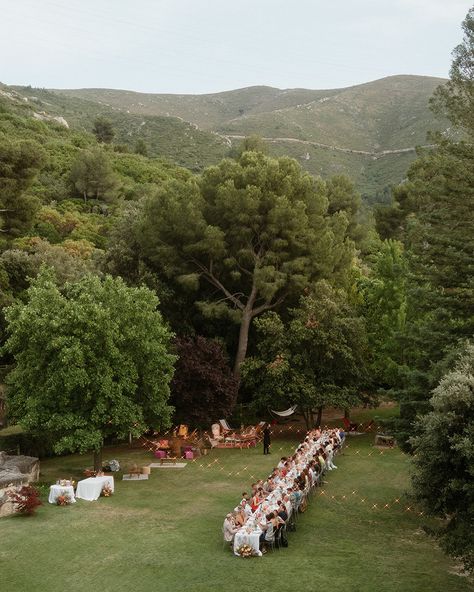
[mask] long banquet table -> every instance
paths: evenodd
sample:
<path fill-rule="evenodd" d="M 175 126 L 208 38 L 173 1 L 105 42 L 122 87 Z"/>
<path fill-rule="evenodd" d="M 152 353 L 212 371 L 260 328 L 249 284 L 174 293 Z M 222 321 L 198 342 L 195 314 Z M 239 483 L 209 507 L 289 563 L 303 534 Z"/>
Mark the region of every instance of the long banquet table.
<path fill-rule="evenodd" d="M 114 489 L 114 478 L 111 476 L 103 476 L 101 477 L 91 477 L 78 482 L 76 492 L 76 498 L 89 501 L 93 501 L 98 499 L 104 486 L 108 483 L 113 493 Z"/>
<path fill-rule="evenodd" d="M 234 554 L 239 555 L 238 550 L 242 544 L 248 544 L 254 549 L 255 555 L 262 555 L 259 549 L 259 540 L 262 530 L 258 527 L 258 523 L 265 523 L 265 515 L 270 512 L 278 510 L 277 500 L 282 500 L 288 488 L 293 487 L 296 478 L 309 463 L 320 446 L 325 446 L 329 439 L 328 431 L 324 430 L 319 438 L 310 441 L 306 450 L 301 454 L 298 465 L 287 475 L 279 481 L 275 490 L 268 494 L 264 500 L 258 507 L 248 521 L 234 536 Z"/>

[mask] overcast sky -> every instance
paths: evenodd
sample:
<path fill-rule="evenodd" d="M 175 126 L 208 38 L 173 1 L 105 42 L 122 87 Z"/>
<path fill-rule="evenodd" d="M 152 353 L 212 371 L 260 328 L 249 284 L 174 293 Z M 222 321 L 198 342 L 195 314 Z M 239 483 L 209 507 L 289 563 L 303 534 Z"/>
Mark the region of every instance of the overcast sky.
<path fill-rule="evenodd" d="M 447 77 L 451 60 L 451 50 L 462 40 L 461 23 L 472 4 L 471 0 L 62 0 L 0 0 L 0 82 L 51 88 L 108 87 L 150 92 L 205 93 L 263 84 L 284 88 L 338 88 L 396 74 L 413 74 Z"/>

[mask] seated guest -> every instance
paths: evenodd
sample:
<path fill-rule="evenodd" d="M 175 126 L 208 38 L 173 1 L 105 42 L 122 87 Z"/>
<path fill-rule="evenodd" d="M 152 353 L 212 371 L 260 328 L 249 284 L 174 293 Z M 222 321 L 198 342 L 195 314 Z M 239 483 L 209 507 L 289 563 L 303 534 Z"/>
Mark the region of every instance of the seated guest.
<path fill-rule="evenodd" d="M 279 463 L 277 468 L 282 469 L 287 461 L 287 457 L 281 457 L 281 459 Z"/>
<path fill-rule="evenodd" d="M 277 503 L 278 508 L 277 509 L 277 516 L 278 516 L 285 522 L 287 521 L 288 517 L 288 513 L 284 504 L 282 500 L 278 500 Z"/>
<path fill-rule="evenodd" d="M 248 517 L 243 508 L 240 504 L 234 513 L 234 515 L 233 519 L 236 526 L 237 527 L 243 527 Z"/>
<path fill-rule="evenodd" d="M 240 506 L 242 507 L 243 511 L 248 518 L 252 513 L 252 510 L 250 504 L 251 503 L 248 503 L 246 499 L 243 499 L 241 502 Z"/>
<path fill-rule="evenodd" d="M 235 533 L 240 529 L 235 525 L 233 521 L 233 517 L 231 513 L 227 514 L 223 524 L 223 535 L 225 541 L 230 543 L 233 541 Z"/>
<path fill-rule="evenodd" d="M 262 487 L 258 487 L 256 494 L 252 497 L 251 504 L 251 508 L 254 513 L 260 504 L 264 501 L 265 497 L 264 492 Z"/>
<path fill-rule="evenodd" d="M 276 529 L 279 525 L 283 523 L 281 519 L 272 512 L 266 515 L 266 524 L 259 523 L 262 533 L 260 536 L 260 543 L 262 544 L 271 542 L 274 540 L 274 536 Z"/>
<path fill-rule="evenodd" d="M 247 492 L 243 492 L 242 494 L 242 498 L 241 503 L 245 500 L 247 503 L 250 499 L 250 497 L 248 493 Z"/>
<path fill-rule="evenodd" d="M 292 507 L 292 506 L 289 494 L 285 494 L 283 498 L 283 500 L 288 517 L 289 516 L 291 515 Z"/>
<path fill-rule="evenodd" d="M 274 482 L 273 478 L 271 475 L 264 484 L 264 491 L 270 493 L 274 490 L 276 486 Z"/>

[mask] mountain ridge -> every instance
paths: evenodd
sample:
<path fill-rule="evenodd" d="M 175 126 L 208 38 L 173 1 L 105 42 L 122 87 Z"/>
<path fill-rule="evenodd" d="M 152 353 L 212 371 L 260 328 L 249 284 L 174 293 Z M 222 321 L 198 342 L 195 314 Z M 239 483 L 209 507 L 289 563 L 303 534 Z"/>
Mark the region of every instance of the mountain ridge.
<path fill-rule="evenodd" d="M 72 124 L 91 131 L 94 116 L 102 115 L 110 117 L 117 129 L 117 141 L 132 145 L 140 137 L 151 147 L 151 154 L 168 157 L 182 165 L 197 171 L 221 158 L 243 137 L 255 134 L 267 139 L 270 155 L 286 155 L 296 158 L 310 173 L 324 177 L 345 172 L 353 179 L 360 191 L 371 199 L 376 195 L 385 192 L 387 187 L 403 180 L 410 162 L 415 158 L 415 147 L 428 144 L 427 135 L 429 131 L 445 131 L 449 123 L 437 119 L 429 109 L 429 99 L 435 88 L 446 79 L 413 75 L 395 75 L 356 85 L 334 89 L 283 89 L 262 85 L 214 93 L 190 94 L 150 93 L 111 89 L 54 89 L 43 93 L 55 115 L 72 119 Z M 25 87 L 12 87 L 33 96 L 38 90 Z"/>

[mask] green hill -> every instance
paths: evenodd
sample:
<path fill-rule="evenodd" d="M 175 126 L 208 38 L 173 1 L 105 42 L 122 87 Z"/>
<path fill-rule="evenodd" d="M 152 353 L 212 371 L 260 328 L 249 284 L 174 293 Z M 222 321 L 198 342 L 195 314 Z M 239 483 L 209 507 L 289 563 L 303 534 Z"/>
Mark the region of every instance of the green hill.
<path fill-rule="evenodd" d="M 48 113 L 64 117 L 72 127 L 90 131 L 96 115 L 104 115 L 111 119 L 117 132 L 116 141 L 133 147 L 139 137 L 144 139 L 152 155 L 165 157 L 192 170 L 199 170 L 228 154 L 231 147 L 239 144 L 243 136 L 258 134 L 267 140 L 271 154 L 278 155 L 286 154 L 295 158 L 310 172 L 324 177 L 338 173 L 347 173 L 370 201 L 377 200 L 386 187 L 402 181 L 410 163 L 416 156 L 414 148 L 427 143 L 427 132 L 447 129 L 447 122 L 436 119 L 429 109 L 429 98 L 443 79 L 418 76 L 394 76 L 347 88 L 326 90 L 286 89 L 258 86 L 212 94 L 194 95 L 151 94 L 109 89 L 84 89 L 48 91 L 28 88 L 14 88 L 31 102 Z"/>
<path fill-rule="evenodd" d="M 229 141 L 214 133 L 200 130 L 192 123 L 183 121 L 177 118 L 158 115 L 141 115 L 130 113 L 118 108 L 112 108 L 95 101 L 85 100 L 79 97 L 69 96 L 42 89 L 34 89 L 30 87 L 9 87 L 23 98 L 26 104 L 39 115 L 63 117 L 71 128 L 91 132 L 96 117 L 103 115 L 112 121 L 116 134 L 114 143 L 127 145 L 132 151 L 138 139 L 145 140 L 150 155 L 166 157 L 179 165 L 197 171 L 220 160 L 229 152 Z"/>

